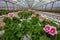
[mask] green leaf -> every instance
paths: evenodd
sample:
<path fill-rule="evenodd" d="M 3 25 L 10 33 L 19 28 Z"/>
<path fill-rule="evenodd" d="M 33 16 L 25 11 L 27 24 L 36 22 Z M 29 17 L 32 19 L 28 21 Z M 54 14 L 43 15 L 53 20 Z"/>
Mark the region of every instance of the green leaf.
<path fill-rule="evenodd" d="M 23 35 L 23 33 L 21 32 L 19 32 L 15 35 L 18 37 L 22 37 Z"/>
<path fill-rule="evenodd" d="M 40 39 L 41 40 L 50 40 L 47 36 L 43 35 L 45 36 L 41 36 Z"/>

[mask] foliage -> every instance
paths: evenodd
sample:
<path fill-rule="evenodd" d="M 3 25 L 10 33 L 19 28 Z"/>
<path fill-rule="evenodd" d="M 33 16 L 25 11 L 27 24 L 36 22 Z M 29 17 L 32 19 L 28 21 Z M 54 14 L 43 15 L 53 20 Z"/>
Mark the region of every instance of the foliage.
<path fill-rule="evenodd" d="M 0 15 L 3 15 L 4 13 L 4 15 L 9 13 L 10 12 L 17 12 L 19 10 L 0 10 Z"/>
<path fill-rule="evenodd" d="M 3 30 L 2 26 L 1 28 L 0 26 L 0 31 Z"/>
<path fill-rule="evenodd" d="M 18 13 L 18 16 L 21 18 L 27 18 L 31 16 L 34 12 L 32 11 L 22 11 Z"/>
<path fill-rule="evenodd" d="M 23 11 L 18 14 L 21 18 L 21 16 L 25 18 L 22 18 L 22 22 L 21 19 L 14 17 L 12 17 L 12 19 L 8 17 L 6 17 L 5 16 L 4 21 L 6 24 L 4 28 L 5 32 L 1 39 L 2 40 L 19 40 L 24 34 L 28 34 L 32 39 L 33 40 L 60 40 L 60 32 L 58 31 L 60 31 L 59 27 L 60 29 L 59 25 L 58 25 L 52 21 L 47 22 L 49 21 L 45 21 L 49 19 L 42 18 L 43 21 L 40 21 L 41 17 L 40 19 L 39 14 L 35 14 L 35 17 L 33 18 L 31 18 L 32 13 L 29 14 L 29 11 Z M 55 26 L 57 28 L 58 34 L 53 36 L 49 34 L 48 35 L 45 31 L 44 33 L 43 27 L 46 27 L 44 26 L 48 24 L 52 26 Z M 32 20 L 28 20 L 29 16 L 31 19 Z M 27 12 L 27 13 L 26 14 L 26 12 Z M 27 19 L 26 20 L 26 18 L 27 18 Z"/>
<path fill-rule="evenodd" d="M 12 19 L 8 17 L 5 17 L 4 20 L 4 22 L 7 24 L 4 26 L 5 34 L 3 35 L 1 40 L 18 40 L 16 39 L 20 40 L 18 39 L 21 38 L 23 36 L 23 32 L 20 30 L 20 26 L 18 25 L 20 22 L 20 20 L 18 18 L 14 17 Z"/>

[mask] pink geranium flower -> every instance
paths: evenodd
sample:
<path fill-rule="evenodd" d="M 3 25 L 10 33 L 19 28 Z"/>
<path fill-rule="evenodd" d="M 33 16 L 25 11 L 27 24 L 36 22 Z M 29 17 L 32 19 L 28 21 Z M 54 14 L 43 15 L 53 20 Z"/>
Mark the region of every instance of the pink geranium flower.
<path fill-rule="evenodd" d="M 8 13 L 9 18 L 10 17 L 14 17 L 16 15 L 13 13 Z"/>
<path fill-rule="evenodd" d="M 31 17 L 34 18 L 35 16 L 35 14 L 32 14 Z"/>
<path fill-rule="evenodd" d="M 51 26 L 50 25 L 46 25 L 43 29 L 45 32 L 49 32 L 51 30 Z"/>
<path fill-rule="evenodd" d="M 43 18 L 43 14 L 39 14 L 39 17 L 42 18 Z"/>
<path fill-rule="evenodd" d="M 53 35 L 57 34 L 57 30 L 56 27 L 51 27 L 51 30 L 49 32 L 50 35 L 55 36 Z"/>
<path fill-rule="evenodd" d="M 57 34 L 57 30 L 56 27 L 50 26 L 51 25 L 46 25 L 43 29 L 43 30 L 53 36 L 56 34 Z"/>

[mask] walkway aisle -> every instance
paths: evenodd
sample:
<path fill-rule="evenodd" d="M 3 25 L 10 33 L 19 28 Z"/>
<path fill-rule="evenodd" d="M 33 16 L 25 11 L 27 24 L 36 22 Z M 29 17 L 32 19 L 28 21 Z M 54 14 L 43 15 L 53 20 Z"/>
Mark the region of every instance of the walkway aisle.
<path fill-rule="evenodd" d="M 42 12 L 40 11 L 39 13 L 44 15 L 44 17 L 54 21 L 59 24 L 60 24 L 60 13 L 54 13 L 46 12 Z"/>

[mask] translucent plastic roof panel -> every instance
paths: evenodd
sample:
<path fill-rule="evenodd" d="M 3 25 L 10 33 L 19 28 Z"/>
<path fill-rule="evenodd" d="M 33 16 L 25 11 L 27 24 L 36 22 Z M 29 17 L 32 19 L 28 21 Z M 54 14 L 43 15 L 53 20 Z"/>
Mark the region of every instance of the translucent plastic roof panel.
<path fill-rule="evenodd" d="M 8 2 L 7 1 L 7 6 L 12 8 L 13 6 L 13 4 Z"/>
<path fill-rule="evenodd" d="M 18 4 L 23 7 L 28 7 L 28 6 L 25 0 L 18 0 L 17 4 Z"/>
<path fill-rule="evenodd" d="M 60 7 L 60 1 L 54 3 L 54 7 Z"/>
<path fill-rule="evenodd" d="M 32 8 L 36 8 L 39 9 L 39 8 L 42 4 L 39 0 L 37 0 L 39 1 L 35 0 L 32 6 Z"/>
<path fill-rule="evenodd" d="M 56 1 L 54 0 L 2 0 L 4 1 L 8 1 L 8 7 L 12 7 L 13 6 L 12 3 L 17 5 L 21 7 L 28 8 L 38 9 L 43 8 L 41 6 L 52 1 Z M 4 5 L 2 1 L 3 6 L 7 4 L 5 2 Z M 1 2 L 0 0 L 0 4 L 1 6 Z M 48 5 L 50 5 L 49 3 Z M 10 3 L 9 4 L 9 2 L 10 2 Z M 56 4 L 56 3 L 55 2 L 55 4 Z"/>
<path fill-rule="evenodd" d="M 4 1 L 0 1 L 0 7 L 5 7 L 6 5 L 6 3 Z"/>

